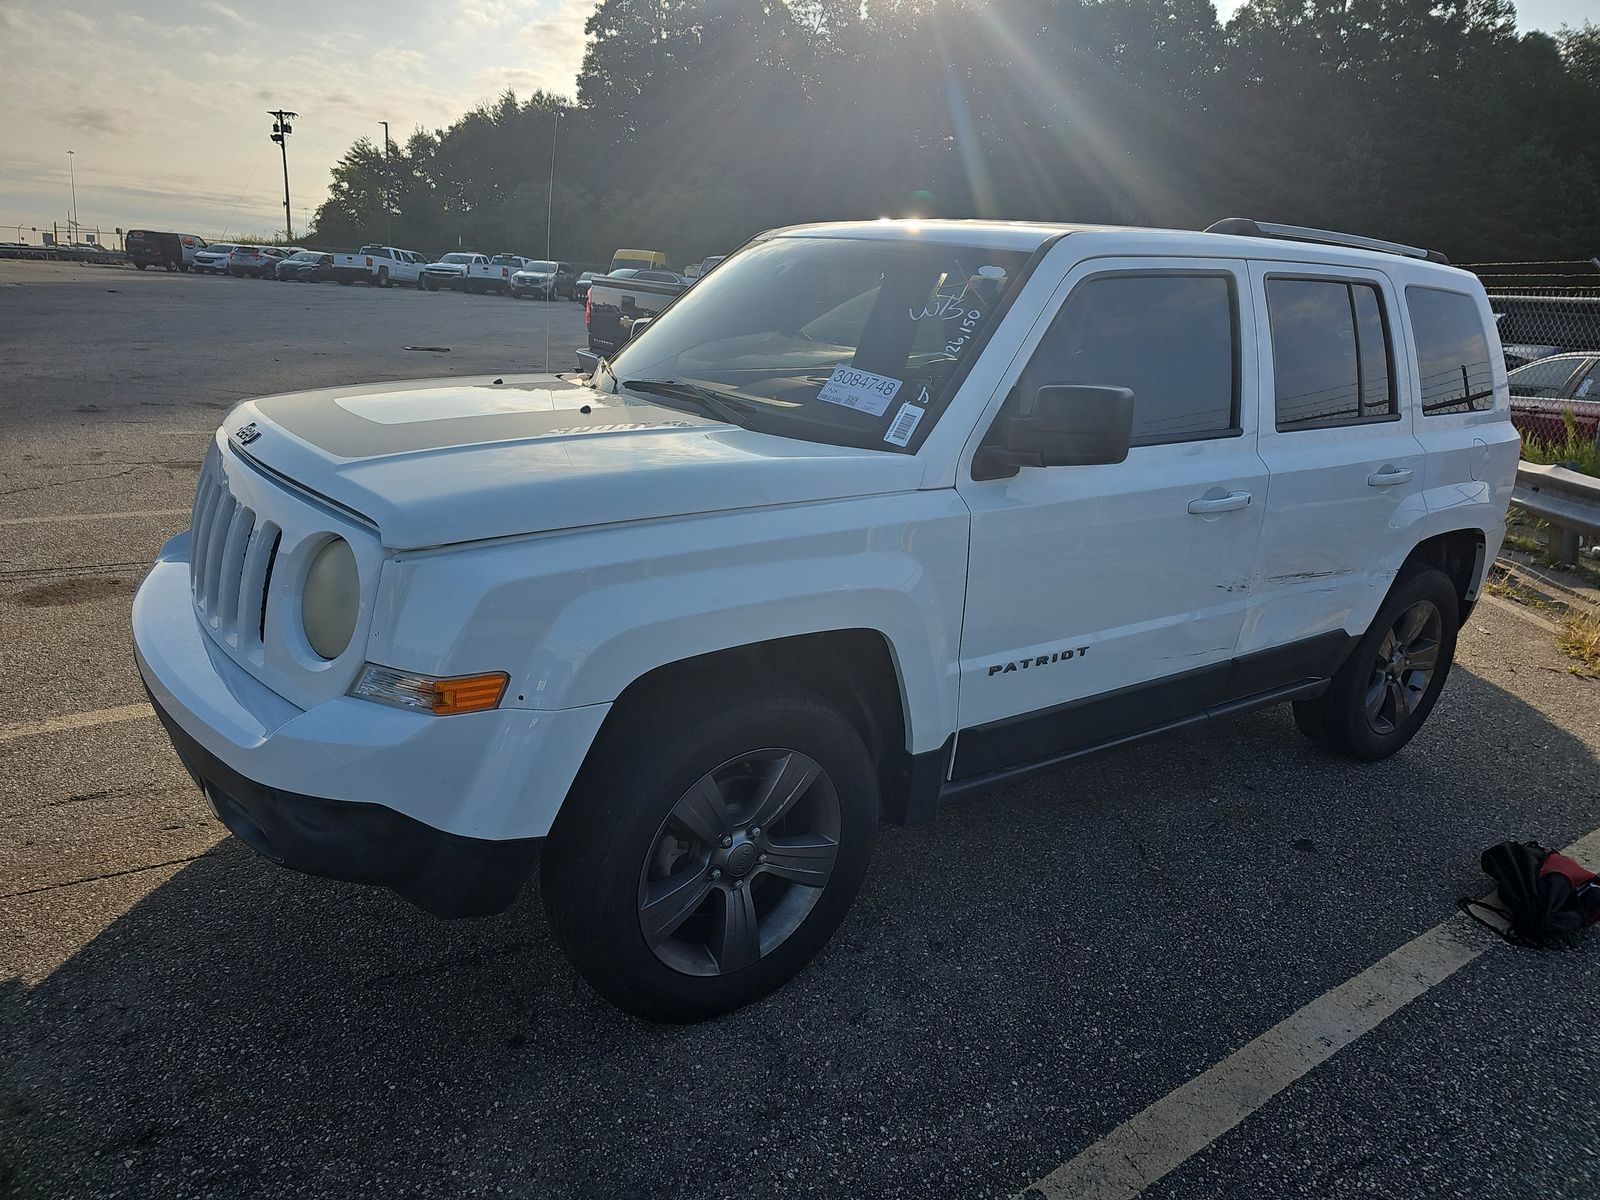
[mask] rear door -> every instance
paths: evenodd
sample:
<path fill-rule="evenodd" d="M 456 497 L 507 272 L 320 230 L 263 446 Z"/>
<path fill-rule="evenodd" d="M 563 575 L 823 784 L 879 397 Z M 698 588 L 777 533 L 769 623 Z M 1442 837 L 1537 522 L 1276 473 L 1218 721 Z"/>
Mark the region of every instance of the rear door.
<path fill-rule="evenodd" d="M 1258 376 L 1263 403 L 1257 444 L 1270 476 L 1261 554 L 1252 583 L 1254 599 L 1241 636 L 1240 653 L 1301 644 L 1322 645 L 1336 656 L 1348 622 L 1366 623 L 1388 586 L 1381 572 L 1405 526 L 1424 511 L 1425 456 L 1410 419 L 1413 383 L 1408 373 L 1395 370 L 1402 342 L 1396 331 L 1402 309 L 1395 288 L 1383 273 L 1340 266 L 1251 262 L 1260 355 Z"/>
<path fill-rule="evenodd" d="M 415 283 L 419 277 L 419 267 L 408 252 L 400 250 L 391 249 L 392 260 L 391 269 L 391 276 L 396 282 Z"/>

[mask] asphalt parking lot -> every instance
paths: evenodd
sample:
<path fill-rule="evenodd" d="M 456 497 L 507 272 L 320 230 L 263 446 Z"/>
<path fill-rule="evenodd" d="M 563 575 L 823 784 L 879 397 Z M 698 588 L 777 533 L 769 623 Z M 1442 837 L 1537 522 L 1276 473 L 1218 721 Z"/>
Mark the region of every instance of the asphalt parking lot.
<path fill-rule="evenodd" d="M 127 631 L 130 595 L 162 540 L 183 528 L 206 438 L 233 402 L 254 394 L 390 378 L 535 370 L 572 368 L 583 330 L 580 305 L 220 279 L 33 263 L 0 263 L 0 666 L 10 711 L 0 715 L 0 1197 L 467 1196 L 982 1196 L 1132 1195 L 1139 1187 L 1050 1173 L 1083 1155 L 1096 1160 L 1119 1125 L 1161 1133 L 1143 1114 L 1308 1006 L 1438 926 L 1472 954 L 1364 1035 L 1251 1096 L 1231 1128 L 1213 1091 L 1183 1111 L 1183 1126 L 1203 1131 L 1192 1157 L 1140 1178 L 1151 1198 L 1600 1195 L 1600 933 L 1569 953 L 1516 951 L 1452 917 L 1457 896 L 1486 892 L 1477 853 L 1509 835 L 1565 846 L 1600 828 L 1600 679 L 1574 674 L 1545 627 L 1501 602 L 1479 605 L 1462 634 L 1456 669 L 1429 724 L 1396 759 L 1363 768 L 1320 755 L 1279 708 L 1103 755 L 945 809 L 929 829 L 882 828 L 869 881 L 838 938 L 799 979 L 766 1001 L 704 1026 L 662 1029 L 624 1017 L 589 993 L 553 946 L 535 891 L 498 918 L 445 924 L 387 894 L 281 872 L 222 833 L 143 705 Z"/>

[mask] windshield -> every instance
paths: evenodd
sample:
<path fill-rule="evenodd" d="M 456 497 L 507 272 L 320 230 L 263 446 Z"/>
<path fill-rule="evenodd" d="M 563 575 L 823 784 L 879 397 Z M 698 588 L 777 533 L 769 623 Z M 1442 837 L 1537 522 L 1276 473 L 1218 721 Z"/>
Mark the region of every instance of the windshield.
<path fill-rule="evenodd" d="M 912 452 L 939 418 L 958 368 L 987 331 L 1005 296 L 1021 276 L 1028 254 L 986 247 L 807 237 L 774 239 L 753 246 L 719 265 L 716 279 L 691 289 L 619 353 L 609 370 L 616 380 L 688 381 L 750 404 L 750 427 L 824 442 Z"/>
<path fill-rule="evenodd" d="M 300 251 L 291 256 L 292 259 L 298 261 L 307 261 L 320 259 L 322 256 L 320 252 L 310 251 Z"/>
<path fill-rule="evenodd" d="M 555 263 L 546 261 L 535 261 L 524 264 L 522 269 L 527 272 L 534 273 L 553 273 L 557 270 Z"/>
<path fill-rule="evenodd" d="M 445 255 L 440 261 L 445 263 L 460 264 L 470 264 L 475 256 L 464 253 L 451 253 Z"/>

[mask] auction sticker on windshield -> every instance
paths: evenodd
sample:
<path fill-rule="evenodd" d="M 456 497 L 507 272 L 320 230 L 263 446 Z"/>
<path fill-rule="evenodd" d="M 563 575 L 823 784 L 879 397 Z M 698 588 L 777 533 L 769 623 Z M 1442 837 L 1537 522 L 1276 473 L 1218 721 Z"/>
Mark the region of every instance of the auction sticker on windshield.
<path fill-rule="evenodd" d="M 873 416 L 883 416 L 903 381 L 840 365 L 819 391 L 818 399 L 845 407 L 865 412 Z"/>

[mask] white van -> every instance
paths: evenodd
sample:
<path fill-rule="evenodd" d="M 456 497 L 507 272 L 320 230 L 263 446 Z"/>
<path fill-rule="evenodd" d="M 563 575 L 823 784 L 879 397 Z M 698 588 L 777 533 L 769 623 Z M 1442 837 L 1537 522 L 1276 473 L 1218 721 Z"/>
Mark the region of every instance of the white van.
<path fill-rule="evenodd" d="M 1234 219 L 1205 232 L 978 222 L 849 222 L 770 231 L 683 294 L 589 379 L 514 375 L 329 389 L 247 401 L 218 430 L 202 470 L 191 529 L 167 543 L 133 603 L 137 662 L 175 746 L 226 826 L 272 861 L 321 875 L 386 885 L 433 912 L 455 916 L 505 908 L 536 868 L 555 934 L 583 975 L 611 1001 L 654 1019 L 696 1020 L 756 999 L 800 970 L 839 925 L 865 873 L 878 819 L 929 821 L 938 803 L 1130 739 L 1283 701 L 1316 744 L 1358 762 L 1386 758 L 1411 740 L 1441 695 L 1461 624 L 1501 543 L 1518 454 L 1495 324 L 1479 280 L 1422 249 Z"/>

